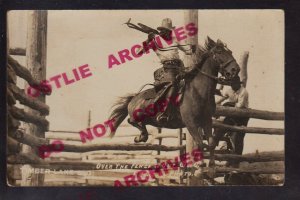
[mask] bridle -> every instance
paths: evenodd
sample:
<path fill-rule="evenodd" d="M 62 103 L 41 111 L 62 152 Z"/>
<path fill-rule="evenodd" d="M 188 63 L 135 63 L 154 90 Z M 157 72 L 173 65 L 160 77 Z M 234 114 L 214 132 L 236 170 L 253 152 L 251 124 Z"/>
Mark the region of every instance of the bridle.
<path fill-rule="evenodd" d="M 226 82 L 224 78 L 222 77 L 214 76 L 202 71 L 201 68 L 197 68 L 197 71 L 202 74 L 216 81 L 221 84 L 226 84 Z M 222 52 L 218 51 L 220 52 L 215 52 L 215 48 L 216 48 L 218 44 L 216 46 L 212 48 L 209 52 L 209 56 L 206 57 L 206 59 L 211 56 L 212 56 L 214 60 L 218 63 L 216 54 L 220 54 Z M 234 58 L 232 58 L 227 61 L 223 63 L 219 63 L 219 67 L 222 69 L 224 69 L 229 66 L 229 64 L 236 61 Z M 226 50 L 230 51 L 231 50 L 227 49 L 226 45 L 223 45 L 222 43 L 222 47 Z"/>
<path fill-rule="evenodd" d="M 231 63 L 235 61 L 237 61 L 233 58 L 231 59 L 230 59 L 226 62 L 220 64 L 220 68 L 224 69 Z"/>

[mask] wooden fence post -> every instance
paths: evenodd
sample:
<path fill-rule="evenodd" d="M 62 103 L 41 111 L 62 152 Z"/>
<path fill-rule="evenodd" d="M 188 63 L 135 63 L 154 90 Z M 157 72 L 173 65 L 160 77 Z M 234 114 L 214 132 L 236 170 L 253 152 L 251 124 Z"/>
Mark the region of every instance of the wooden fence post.
<path fill-rule="evenodd" d="M 247 64 L 249 56 L 249 52 L 247 51 L 246 51 L 241 55 L 239 64 L 241 69 L 239 75 L 241 79 L 243 86 L 246 88 L 248 78 L 247 74 L 248 76 L 247 69 Z"/>
<path fill-rule="evenodd" d="M 26 52 L 27 62 L 27 67 L 30 72 L 35 80 L 40 81 L 46 80 L 46 64 L 47 42 L 47 11 L 39 10 L 33 11 L 28 11 L 27 38 Z M 27 133 L 41 138 L 45 138 L 45 130 L 38 126 L 29 123 L 25 123 L 24 126 Z M 31 179 L 31 183 L 26 181 L 22 183 L 25 185 L 29 185 L 34 186 L 42 185 L 44 177 L 42 174 L 38 176 L 33 174 Z M 39 112 L 32 109 L 28 107 L 25 107 L 25 111 L 34 115 L 39 115 Z M 30 146 L 25 146 L 23 150 L 24 153 L 28 153 L 33 151 L 37 152 L 36 148 L 34 151 Z M 40 97 L 37 97 L 40 101 L 45 102 L 45 96 L 41 93 Z M 30 86 L 26 83 L 25 83 L 25 90 Z"/>
<path fill-rule="evenodd" d="M 198 28 L 198 10 L 186 10 L 188 11 L 184 11 L 184 24 L 194 23 L 197 28 Z M 196 148 L 197 148 L 197 146 L 189 132 L 186 135 L 186 153 L 188 153 L 191 155 L 192 150 Z M 185 55 L 183 62 L 185 67 L 190 67 L 194 65 L 197 59 L 197 57 L 194 53 L 194 55 Z M 195 35 L 187 38 L 187 44 L 197 45 L 198 47 L 198 34 Z M 198 179 L 192 178 L 188 176 L 187 177 L 187 185 L 191 186 L 193 185 L 197 185 L 201 184 Z"/>

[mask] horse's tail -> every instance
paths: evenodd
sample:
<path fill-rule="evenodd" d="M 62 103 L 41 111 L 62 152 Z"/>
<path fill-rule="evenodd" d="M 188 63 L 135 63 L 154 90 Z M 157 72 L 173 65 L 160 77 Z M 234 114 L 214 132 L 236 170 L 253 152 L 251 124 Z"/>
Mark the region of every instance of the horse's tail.
<path fill-rule="evenodd" d="M 113 122 L 114 130 L 111 131 L 109 137 L 114 137 L 116 131 L 119 126 L 126 117 L 128 114 L 128 105 L 132 99 L 136 94 L 129 94 L 129 95 L 122 97 L 120 97 L 116 103 L 111 107 L 114 108 L 109 118 L 109 119 L 113 119 Z"/>

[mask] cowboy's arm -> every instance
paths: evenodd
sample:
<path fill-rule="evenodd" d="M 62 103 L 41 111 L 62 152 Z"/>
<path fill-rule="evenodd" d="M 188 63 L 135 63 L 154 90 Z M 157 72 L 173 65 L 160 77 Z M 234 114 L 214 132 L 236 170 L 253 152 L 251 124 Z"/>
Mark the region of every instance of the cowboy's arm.
<path fill-rule="evenodd" d="M 224 101 L 229 98 L 229 95 L 226 89 L 225 91 L 223 90 L 216 90 L 216 92 L 215 90 L 216 94 L 220 95 L 221 97 L 217 102 L 216 100 L 216 104 L 219 105 Z"/>
<path fill-rule="evenodd" d="M 155 40 L 155 33 L 151 32 L 148 34 L 148 38 L 145 42 L 146 46 L 147 45 L 153 40 Z M 139 48 L 137 48 L 136 53 L 137 51 L 137 55 L 142 55 L 144 52 L 144 47 L 143 46 Z"/>
<path fill-rule="evenodd" d="M 142 55 L 144 51 L 144 48 L 142 47 L 140 47 L 136 49 L 136 54 L 138 55 Z"/>
<path fill-rule="evenodd" d="M 239 108 L 246 108 L 248 103 L 249 96 L 247 91 L 244 91 L 243 93 L 239 95 L 238 100 L 238 101 L 235 106 Z"/>
<path fill-rule="evenodd" d="M 224 101 L 229 98 L 227 97 L 229 96 L 226 96 L 222 97 L 217 101 L 216 102 L 217 105 L 219 105 Z"/>

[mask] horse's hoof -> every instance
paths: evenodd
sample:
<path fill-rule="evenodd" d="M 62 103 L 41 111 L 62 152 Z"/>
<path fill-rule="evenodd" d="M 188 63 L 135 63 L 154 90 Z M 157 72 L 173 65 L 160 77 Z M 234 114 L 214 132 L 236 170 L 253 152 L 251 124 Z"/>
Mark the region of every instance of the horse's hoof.
<path fill-rule="evenodd" d="M 136 143 L 139 143 L 140 141 L 139 137 L 137 135 L 134 139 L 135 144 Z"/>
<path fill-rule="evenodd" d="M 148 138 L 148 136 L 146 134 L 145 136 L 143 135 L 141 136 L 140 137 L 140 141 L 143 142 L 147 142 Z"/>
<path fill-rule="evenodd" d="M 148 138 L 148 136 L 147 136 L 139 135 L 141 136 L 137 136 L 134 138 L 134 142 L 137 143 L 143 142 L 147 142 Z"/>
<path fill-rule="evenodd" d="M 200 168 L 207 167 L 207 164 L 202 160 L 197 162 L 196 161 L 193 165 L 193 168 L 199 169 Z"/>
<path fill-rule="evenodd" d="M 194 177 L 196 177 L 200 178 L 202 176 L 203 170 L 200 168 L 199 168 L 195 170 L 193 174 Z"/>
<path fill-rule="evenodd" d="M 142 142 L 141 137 L 142 136 L 136 136 L 134 139 L 135 144 L 136 143 L 138 143 Z"/>
<path fill-rule="evenodd" d="M 213 179 L 215 177 L 216 173 L 216 169 L 214 167 L 210 167 L 208 170 L 207 174 L 209 178 Z"/>

